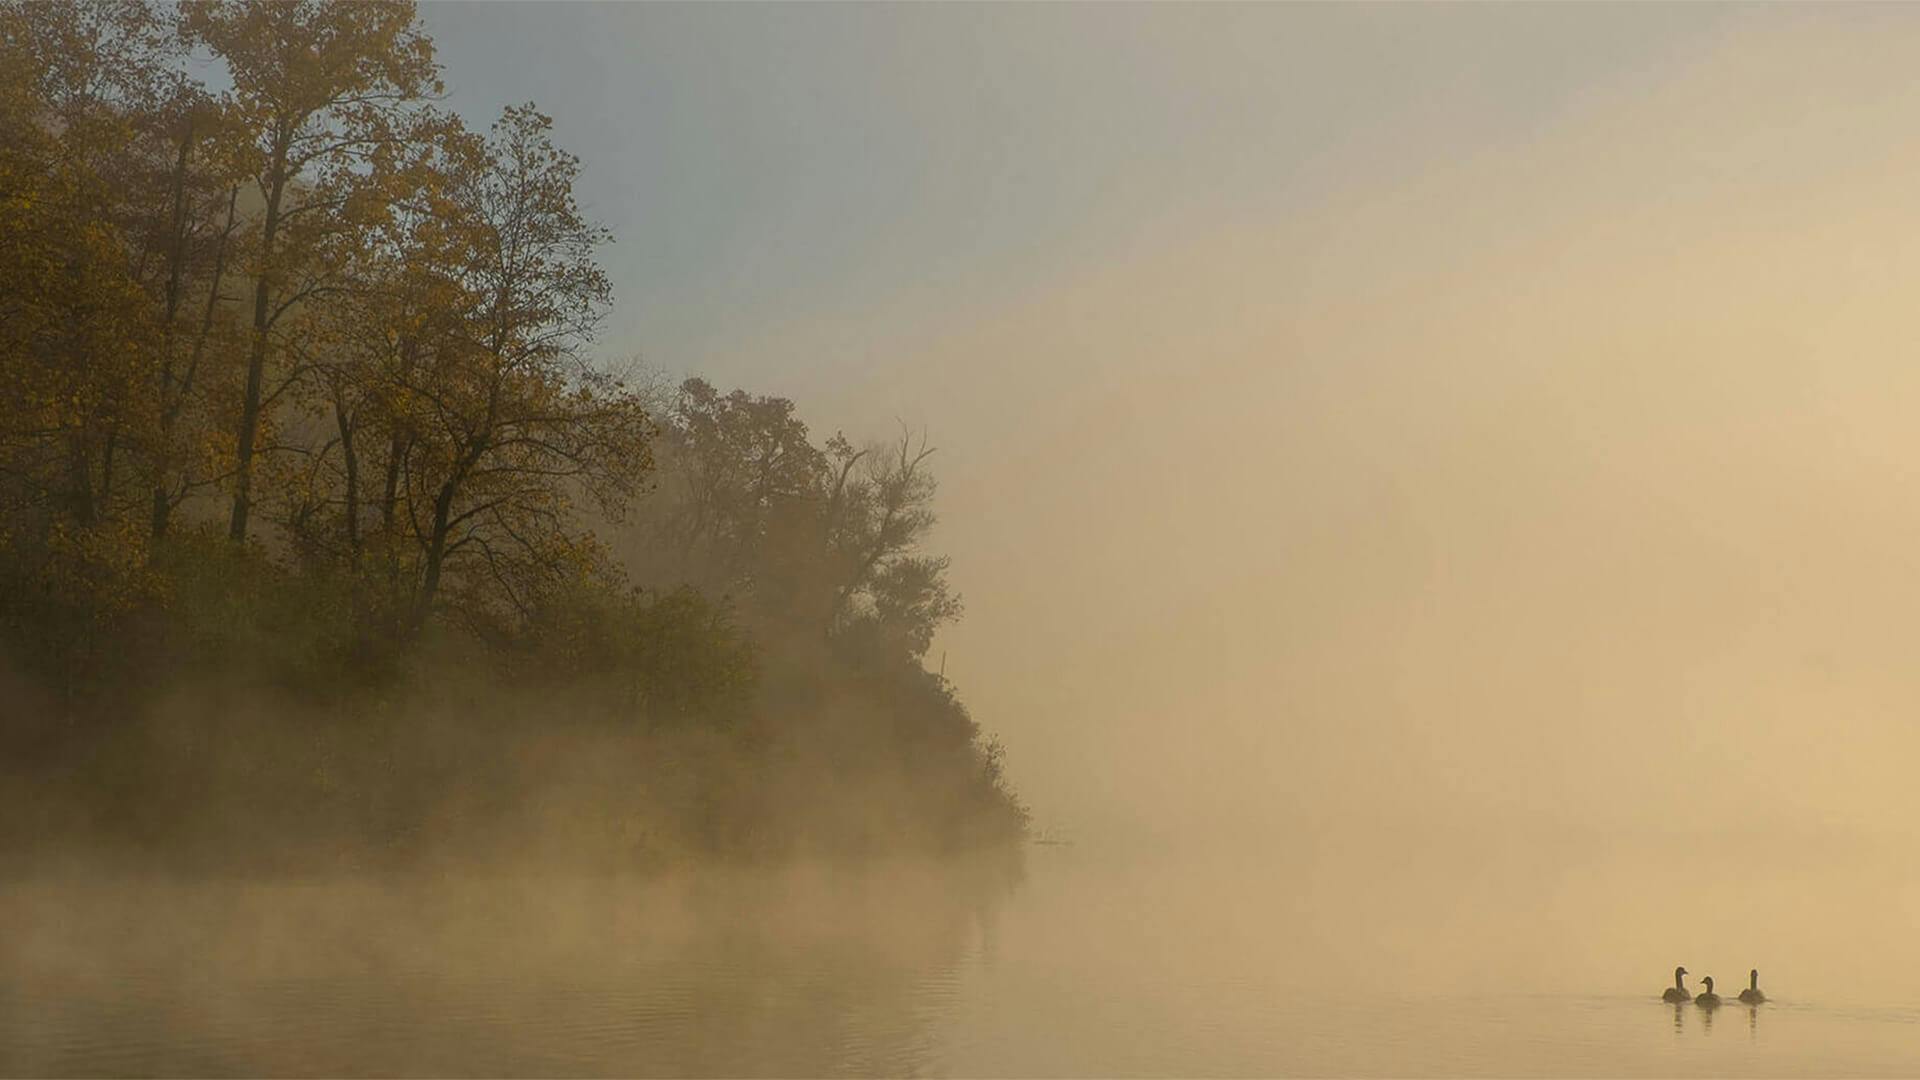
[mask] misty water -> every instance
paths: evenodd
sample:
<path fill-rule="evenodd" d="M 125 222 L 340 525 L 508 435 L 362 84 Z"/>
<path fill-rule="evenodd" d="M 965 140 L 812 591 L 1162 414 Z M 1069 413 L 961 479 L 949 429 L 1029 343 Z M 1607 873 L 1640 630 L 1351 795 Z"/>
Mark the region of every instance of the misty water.
<path fill-rule="evenodd" d="M 1020 858 L 709 871 L 648 880 L 520 875 L 289 881 L 42 878 L 6 886 L 4 984 L 0 986 L 0 1070 L 10 1074 L 885 1075 L 1911 1075 L 1920 1070 L 1920 880 L 1912 860 L 1860 845 L 1809 842 L 1797 853 L 1752 854 L 1401 841 L 1343 848 L 1248 844 L 1204 852 L 1098 842 L 1030 846 Z M 1715 1013 L 1657 999 L 1678 963 L 1717 979 L 1729 1002 Z M 1731 1000 L 1754 965 L 1773 1000 L 1754 1010 Z"/>

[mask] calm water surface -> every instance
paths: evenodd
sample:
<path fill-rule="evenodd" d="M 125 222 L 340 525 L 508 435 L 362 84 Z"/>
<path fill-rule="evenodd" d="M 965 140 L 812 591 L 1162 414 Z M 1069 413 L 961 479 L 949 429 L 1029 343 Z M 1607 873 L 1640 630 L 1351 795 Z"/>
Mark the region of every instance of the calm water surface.
<path fill-rule="evenodd" d="M 1088 845 L 1032 848 L 1012 867 L 1003 861 L 700 874 L 665 882 L 535 878 L 260 883 L 68 880 L 13 882 L 0 981 L 0 1071 L 13 1075 L 1920 1075 L 1920 900 L 1909 866 L 1838 860 L 1780 866 L 1770 881 L 1692 860 L 1417 852 L 1288 856 L 1256 850 L 1201 856 L 1120 855 Z M 1775 1000 L 1759 1009 L 1671 1007 L 1656 1000 L 1673 965 L 1719 976 L 1730 997 L 1757 964 Z"/>

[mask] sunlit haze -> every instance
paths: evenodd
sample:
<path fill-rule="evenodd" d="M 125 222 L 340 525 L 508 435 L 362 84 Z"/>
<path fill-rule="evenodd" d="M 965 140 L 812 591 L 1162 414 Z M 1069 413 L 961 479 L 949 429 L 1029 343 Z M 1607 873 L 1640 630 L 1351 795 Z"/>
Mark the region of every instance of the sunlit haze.
<path fill-rule="evenodd" d="M 1920 362 L 1920 6 L 1883 4 L 466 3 L 227 0 L 0 0 L 0 924 L 0 1076 L 1920 1076 Z"/>
<path fill-rule="evenodd" d="M 1043 827 L 1298 833 L 1350 820 L 1487 829 L 1911 834 L 1919 682 L 1906 659 L 1920 503 L 1908 498 L 1920 395 L 1905 328 L 1920 279 L 1910 211 L 1920 26 L 1904 7 L 1562 6 L 428 6 L 456 107 L 538 100 L 588 165 L 582 197 L 618 236 L 607 260 L 621 302 L 600 351 L 792 396 L 820 426 L 884 435 L 889 416 L 928 430 L 940 451 L 942 544 L 969 608 L 933 649 L 995 732 Z"/>

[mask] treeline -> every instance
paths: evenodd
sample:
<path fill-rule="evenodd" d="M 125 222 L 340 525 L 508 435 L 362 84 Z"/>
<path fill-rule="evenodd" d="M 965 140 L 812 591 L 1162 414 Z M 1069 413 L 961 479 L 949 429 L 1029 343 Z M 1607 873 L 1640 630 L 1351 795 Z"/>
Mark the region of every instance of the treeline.
<path fill-rule="evenodd" d="M 608 237 L 576 204 L 579 160 L 552 144 L 550 120 L 531 106 L 510 107 L 483 133 L 434 105 L 442 88 L 432 46 L 409 3 L 108 2 L 72 5 L 0 1 L 0 648 L 10 851 L 53 852 L 81 842 L 218 861 L 400 860 L 501 849 L 626 862 L 714 852 L 762 853 L 974 844 L 1019 836 L 1025 817 L 951 687 L 921 663 L 937 628 L 960 613 L 941 559 L 924 551 L 934 489 L 923 437 L 861 447 L 838 435 L 817 445 L 790 402 L 707 386 L 631 386 L 586 352 L 611 293 L 595 254 Z M 218 92 L 192 76 L 199 58 L 224 74 Z"/>

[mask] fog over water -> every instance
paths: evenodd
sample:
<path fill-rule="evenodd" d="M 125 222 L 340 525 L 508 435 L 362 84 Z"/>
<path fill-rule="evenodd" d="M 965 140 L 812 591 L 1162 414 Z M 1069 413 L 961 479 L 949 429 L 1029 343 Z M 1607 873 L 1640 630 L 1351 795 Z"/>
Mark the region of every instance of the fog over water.
<path fill-rule="evenodd" d="M 1909 1075 L 1920 1012 L 1910 992 L 1911 920 L 1920 885 L 1911 868 L 1866 870 L 1854 855 L 1818 856 L 1780 872 L 1743 857 L 1674 859 L 1484 851 L 1475 859 L 1265 851 L 1146 858 L 1087 844 L 1034 848 L 1021 871 L 986 862 L 722 872 L 667 881 L 531 879 L 241 883 L 119 882 L 107 890 L 45 884 L 11 892 L 0 1065 L 16 1074 L 673 1075 Z M 1657 1001 L 1661 967 L 1676 954 L 1737 984 L 1741 965 L 1758 956 L 1769 1004 L 1704 1009 Z"/>
<path fill-rule="evenodd" d="M 928 650 L 1005 753 L 1038 839 L 1008 858 L 704 866 L 655 877 L 526 873 L 183 879 L 88 864 L 0 888 L 0 1071 L 12 1075 L 1912 1075 L 1920 1071 L 1920 636 L 1920 188 L 1920 9 L 1893 6 L 439 5 L 424 8 L 458 110 L 535 99 L 584 165 L 581 198 L 618 236 L 605 261 L 619 299 L 596 353 L 793 398 L 820 434 L 896 417 L 939 447 L 938 545 L 967 610 Z M 1658 1001 L 1678 964 L 1728 997 L 1716 1012 Z M 1732 1001 L 1754 967 L 1771 1000 L 1754 1010 Z"/>
<path fill-rule="evenodd" d="M 1046 824 L 1292 832 L 1366 820 L 1662 834 L 1911 830 L 1914 680 L 1905 661 L 1914 590 L 1911 416 L 1920 394 L 1906 344 L 1917 278 L 1909 187 L 1916 22 L 1898 7 L 1328 8 L 585 9 L 562 18 L 510 5 L 428 11 L 447 57 L 568 56 L 566 65 L 486 63 L 453 96 L 550 99 L 596 173 L 586 196 L 622 230 L 610 264 L 627 297 L 625 339 L 655 364 L 788 391 L 828 422 L 891 413 L 932 430 L 942 456 L 942 533 L 970 609 L 935 647 L 1011 750 L 1010 767 Z M 663 256 L 698 246 L 694 269 Z"/>

